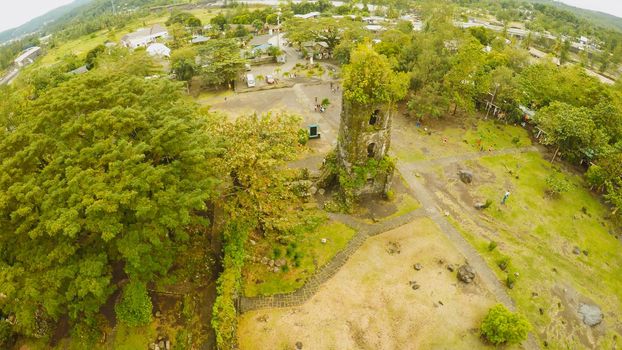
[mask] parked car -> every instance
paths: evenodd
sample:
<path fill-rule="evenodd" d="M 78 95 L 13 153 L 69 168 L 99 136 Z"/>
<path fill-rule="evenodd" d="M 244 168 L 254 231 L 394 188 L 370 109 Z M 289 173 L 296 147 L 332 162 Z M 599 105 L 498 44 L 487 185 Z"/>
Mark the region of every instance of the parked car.
<path fill-rule="evenodd" d="M 271 75 L 266 75 L 266 82 L 269 84 L 274 84 L 275 82 L 275 80 L 273 76 Z"/>
<path fill-rule="evenodd" d="M 246 79 L 247 86 L 250 88 L 253 87 L 255 87 L 255 79 L 253 74 L 247 74 Z"/>

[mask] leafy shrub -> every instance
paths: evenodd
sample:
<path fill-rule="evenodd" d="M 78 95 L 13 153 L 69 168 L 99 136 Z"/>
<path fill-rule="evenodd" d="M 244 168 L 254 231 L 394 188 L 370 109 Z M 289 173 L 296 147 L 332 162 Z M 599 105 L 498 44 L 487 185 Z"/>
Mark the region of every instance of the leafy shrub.
<path fill-rule="evenodd" d="M 123 294 L 120 302 L 115 307 L 115 311 L 118 319 L 128 325 L 133 327 L 147 325 L 151 320 L 153 306 L 144 283 L 132 281 L 123 288 Z"/>
<path fill-rule="evenodd" d="M 330 104 L 330 100 L 328 98 L 324 98 L 321 102 L 321 105 L 324 107 L 328 107 Z"/>
<path fill-rule="evenodd" d="M 0 348 L 8 349 L 12 347 L 15 341 L 15 336 L 13 332 L 12 333 L 11 325 L 6 320 L 2 319 L 0 319 Z"/>
<path fill-rule="evenodd" d="M 556 174 L 552 174 L 546 178 L 546 192 L 552 197 L 559 197 L 561 194 L 570 190 L 570 183 L 564 178 L 562 174 L 558 173 L 554 173 Z"/>
<path fill-rule="evenodd" d="M 492 343 L 496 345 L 507 343 L 508 344 L 516 344 L 526 339 L 528 334 L 531 329 L 531 326 L 525 317 L 519 314 L 510 312 L 503 304 L 498 304 L 491 308 L 481 324 L 480 331 L 482 336 Z"/>
<path fill-rule="evenodd" d="M 184 329 L 182 329 L 176 334 L 175 339 L 175 347 L 173 348 L 180 350 L 185 350 L 189 348 L 190 348 L 191 342 L 191 335 L 188 330 Z"/>
<path fill-rule="evenodd" d="M 507 276 L 506 281 L 506 285 L 509 289 L 513 289 L 514 286 L 517 280 L 517 278 L 513 273 L 509 273 Z"/>
<path fill-rule="evenodd" d="M 490 241 L 488 246 L 488 250 L 491 251 L 492 251 L 497 247 L 497 243 L 494 241 Z"/>
<path fill-rule="evenodd" d="M 301 128 L 302 129 L 299 129 L 297 133 L 298 135 L 298 143 L 303 146 L 307 144 L 309 139 L 309 131 Z"/>

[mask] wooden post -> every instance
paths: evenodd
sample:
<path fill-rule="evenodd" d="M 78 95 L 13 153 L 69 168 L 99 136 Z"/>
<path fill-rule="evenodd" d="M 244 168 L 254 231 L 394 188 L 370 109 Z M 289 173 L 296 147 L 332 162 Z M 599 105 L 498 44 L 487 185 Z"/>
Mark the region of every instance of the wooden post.
<path fill-rule="evenodd" d="M 552 160 L 551 158 L 551 163 L 553 163 L 558 153 L 559 149 L 559 148 L 558 146 L 554 154 Z"/>

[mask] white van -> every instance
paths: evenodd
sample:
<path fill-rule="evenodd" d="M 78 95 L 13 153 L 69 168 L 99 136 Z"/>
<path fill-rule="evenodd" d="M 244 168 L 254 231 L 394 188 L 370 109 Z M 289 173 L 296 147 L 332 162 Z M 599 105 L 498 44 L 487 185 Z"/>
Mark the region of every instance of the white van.
<path fill-rule="evenodd" d="M 246 79 L 247 86 L 250 88 L 253 87 L 255 87 L 255 79 L 253 74 L 247 74 Z"/>

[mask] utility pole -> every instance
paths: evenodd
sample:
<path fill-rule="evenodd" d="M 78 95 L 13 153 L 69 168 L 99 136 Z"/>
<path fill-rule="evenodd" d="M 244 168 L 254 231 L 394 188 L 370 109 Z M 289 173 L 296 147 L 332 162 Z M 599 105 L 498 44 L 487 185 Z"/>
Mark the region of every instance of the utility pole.
<path fill-rule="evenodd" d="M 279 8 L 277 8 L 277 46 L 279 50 L 281 49 L 280 44 L 280 21 L 281 9 Z"/>

